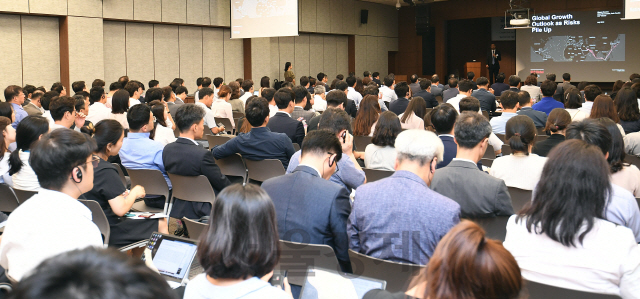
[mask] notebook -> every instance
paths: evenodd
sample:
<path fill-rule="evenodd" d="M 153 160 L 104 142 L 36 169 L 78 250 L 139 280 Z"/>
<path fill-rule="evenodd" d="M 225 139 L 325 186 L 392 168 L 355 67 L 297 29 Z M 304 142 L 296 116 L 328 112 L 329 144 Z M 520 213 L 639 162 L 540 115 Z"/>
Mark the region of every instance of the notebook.
<path fill-rule="evenodd" d="M 380 289 L 384 290 L 386 287 L 386 281 L 366 277 L 347 274 L 332 270 L 315 267 L 309 267 L 307 270 L 307 276 L 301 291 L 300 299 L 332 299 L 336 298 L 351 299 L 362 299 L 367 292 L 373 289 Z"/>
<path fill-rule="evenodd" d="M 151 253 L 152 262 L 159 271 L 159 272 L 167 281 L 172 288 L 176 288 L 180 286 L 185 285 L 188 280 L 188 274 L 196 253 L 197 245 L 197 241 L 170 235 L 154 232 L 149 239 L 147 246 Z M 146 258 L 143 255 L 143 260 Z"/>

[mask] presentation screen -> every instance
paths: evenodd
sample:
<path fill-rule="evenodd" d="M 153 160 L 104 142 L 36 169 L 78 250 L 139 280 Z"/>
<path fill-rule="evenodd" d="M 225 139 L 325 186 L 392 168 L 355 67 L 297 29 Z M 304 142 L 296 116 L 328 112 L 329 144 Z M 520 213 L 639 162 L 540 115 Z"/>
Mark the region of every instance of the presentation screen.
<path fill-rule="evenodd" d="M 625 19 L 640 19 L 640 0 L 625 0 Z"/>
<path fill-rule="evenodd" d="M 250 38 L 265 37 L 288 36 L 298 36 L 298 0 L 231 0 L 231 38 Z"/>
<path fill-rule="evenodd" d="M 591 11 L 538 14 L 532 16 L 531 29 L 516 29 L 516 66 L 518 75 L 523 79 L 530 73 L 537 73 L 544 79 L 544 74 L 555 73 L 559 79 L 563 73 L 571 73 L 572 81 L 611 82 L 618 80 L 627 80 L 632 73 L 640 71 L 640 56 L 636 53 L 640 46 L 640 35 L 637 30 L 640 26 L 640 20 L 622 20 L 622 10 L 612 10 L 610 11 Z"/>

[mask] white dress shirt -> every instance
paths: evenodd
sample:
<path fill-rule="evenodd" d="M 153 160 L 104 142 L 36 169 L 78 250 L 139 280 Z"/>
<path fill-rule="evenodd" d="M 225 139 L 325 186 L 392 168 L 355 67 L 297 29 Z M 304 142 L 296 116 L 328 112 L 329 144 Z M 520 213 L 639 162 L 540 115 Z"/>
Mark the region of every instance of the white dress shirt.
<path fill-rule="evenodd" d="M 54 121 L 51 115 L 50 110 L 46 110 L 47 111 L 44 111 L 43 115 L 49 122 L 50 127 L 53 123 L 54 125 Z"/>
<path fill-rule="evenodd" d="M 455 108 L 458 113 L 460 113 L 460 111 L 459 104 L 461 99 L 468 97 L 467 95 L 463 94 L 459 93 L 461 94 L 458 94 L 454 97 L 448 100 L 446 103 L 451 105 Z"/>
<path fill-rule="evenodd" d="M 357 108 L 359 105 L 362 99 L 363 99 L 362 95 L 358 92 L 352 87 L 348 87 L 347 92 L 347 98 L 353 100 L 355 103 Z"/>
<path fill-rule="evenodd" d="M 382 86 L 379 90 L 383 95 L 382 97 L 382 101 L 386 102 L 390 102 L 389 103 L 398 99 L 398 98 L 394 90 L 386 86 Z"/>
<path fill-rule="evenodd" d="M 630 229 L 601 219 L 594 219 L 594 225 L 590 232 L 585 235 L 582 243 L 576 240 L 576 247 L 567 247 L 543 234 L 538 234 L 528 231 L 526 225 L 526 217 L 516 223 L 516 215 L 512 215 L 507 224 L 507 231 L 504 246 L 513 255 L 521 269 L 523 278 L 531 281 L 563 288 L 595 293 L 611 294 L 627 298 L 640 298 L 640 249 Z"/>
<path fill-rule="evenodd" d="M 46 259 L 64 252 L 91 246 L 102 247 L 103 243 L 99 229 L 92 221 L 92 215 L 89 209 L 77 200 L 61 192 L 43 189 L 12 212 L 7 221 L 0 245 L 0 265 L 5 268 L 13 279 L 20 280 L 26 274 Z"/>
<path fill-rule="evenodd" d="M 142 103 L 137 99 L 131 98 L 129 100 L 129 108 L 130 108 L 135 105 L 140 104 Z"/>
<path fill-rule="evenodd" d="M 110 113 L 109 118 L 109 119 L 113 119 L 117 121 L 122 125 L 124 129 L 129 129 L 127 117 L 127 112 L 125 112 L 121 114 L 116 114 Z"/>
<path fill-rule="evenodd" d="M 586 101 L 583 104 L 582 102 L 582 107 L 578 109 L 584 112 L 587 116 L 588 117 L 590 116 L 591 112 L 594 102 Z"/>
<path fill-rule="evenodd" d="M 105 119 L 109 119 L 112 110 L 105 105 L 105 104 L 98 102 L 94 102 L 94 104 L 90 105 L 89 113 L 88 114 L 86 119 L 93 123 L 95 125 L 100 121 Z"/>
<path fill-rule="evenodd" d="M 397 152 L 395 148 L 391 146 L 379 146 L 372 144 L 368 144 L 365 149 L 365 167 L 368 169 L 372 169 L 390 171 L 395 171 L 395 165 L 397 154 Z"/>
<path fill-rule="evenodd" d="M 205 110 L 204 123 L 204 125 L 208 126 L 210 129 L 213 128 L 217 127 L 217 125 L 214 114 L 209 107 L 207 107 L 204 103 L 200 102 L 199 102 L 194 105 L 201 107 Z"/>
<path fill-rule="evenodd" d="M 270 109 L 269 117 L 273 117 L 279 110 L 277 106 L 278 105 L 270 105 L 269 103 L 269 111 Z"/>
<path fill-rule="evenodd" d="M 254 95 L 248 92 L 245 92 L 239 99 L 243 102 L 243 106 L 247 107 L 246 106 L 246 101 L 247 101 L 249 97 L 253 96 Z"/>
<path fill-rule="evenodd" d="M 212 113 L 213 111 L 214 117 L 223 118 L 227 118 L 230 122 L 232 124 L 233 128 L 235 128 L 235 124 L 234 122 L 232 108 L 231 104 L 227 102 L 223 99 L 217 99 L 212 103 L 211 108 Z"/>
<path fill-rule="evenodd" d="M 545 162 L 546 164 L 547 157 L 541 157 L 532 153 L 527 156 L 523 154 L 513 154 L 501 157 L 495 159 L 490 169 L 489 174 L 495 177 L 503 180 L 508 187 L 514 187 L 526 190 L 533 190 L 539 181 Z"/>
<path fill-rule="evenodd" d="M 517 116 L 517 113 L 511 112 L 502 112 L 502 115 L 495 117 L 491 118 L 490 123 L 492 127 L 492 130 L 494 134 L 506 134 L 506 122 L 513 117 Z"/>
<path fill-rule="evenodd" d="M 564 109 L 570 114 L 572 121 L 580 121 L 586 118 L 589 118 L 589 115 L 588 115 L 583 111 L 578 108 L 574 109 Z"/>
<path fill-rule="evenodd" d="M 166 146 L 168 144 L 176 141 L 177 138 L 176 138 L 173 130 L 169 127 L 162 126 L 161 124 L 158 124 L 155 131 L 154 140 L 159 142 Z M 167 123 L 168 126 L 172 126 L 171 125 Z"/>
<path fill-rule="evenodd" d="M 11 178 L 13 182 L 13 188 L 26 191 L 41 191 L 42 189 L 39 184 L 38 178 L 29 163 L 30 152 L 26 152 L 21 150 L 19 152 L 19 157 L 23 164 L 20 170 L 12 175 Z"/>
<path fill-rule="evenodd" d="M 7 151 L 7 152 L 4 153 L 2 160 L 0 160 L 0 183 L 4 183 L 10 186 L 14 186 L 13 185 L 11 178 L 8 173 L 10 167 L 9 166 L 9 158 L 11 153 Z"/>
<path fill-rule="evenodd" d="M 315 111 L 325 111 L 327 108 L 327 104 L 326 100 L 322 99 L 323 98 L 318 95 L 314 95 L 314 103 L 312 107 Z"/>

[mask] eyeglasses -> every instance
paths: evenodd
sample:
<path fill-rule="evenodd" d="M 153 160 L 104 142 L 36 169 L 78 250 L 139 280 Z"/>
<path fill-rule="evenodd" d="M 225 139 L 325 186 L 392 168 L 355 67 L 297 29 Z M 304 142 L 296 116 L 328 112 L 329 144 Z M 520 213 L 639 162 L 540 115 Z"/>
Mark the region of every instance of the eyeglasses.
<path fill-rule="evenodd" d="M 99 161 L 100 163 L 100 159 L 97 155 L 93 155 L 91 160 L 83 164 L 91 163 L 93 167 L 94 168 L 98 167 Z"/>

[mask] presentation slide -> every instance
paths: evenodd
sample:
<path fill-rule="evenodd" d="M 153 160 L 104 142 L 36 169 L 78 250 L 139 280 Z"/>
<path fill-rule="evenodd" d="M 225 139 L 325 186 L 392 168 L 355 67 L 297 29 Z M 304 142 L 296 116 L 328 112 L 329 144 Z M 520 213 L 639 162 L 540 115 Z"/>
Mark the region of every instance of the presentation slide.
<path fill-rule="evenodd" d="M 625 19 L 640 19 L 640 0 L 625 0 Z"/>
<path fill-rule="evenodd" d="M 298 36 L 298 0 L 231 0 L 231 39 L 242 38 L 273 37 L 282 36 Z"/>
<path fill-rule="evenodd" d="M 640 20 L 620 20 L 623 16 L 622 11 L 592 11 L 539 14 L 532 16 L 531 29 L 516 29 L 516 66 L 518 74 L 521 78 L 525 78 L 529 73 L 537 73 L 543 80 L 546 73 L 555 73 L 559 79 L 563 73 L 567 72 L 572 75 L 572 81 L 608 82 L 627 79 L 633 72 L 640 72 L 640 56 L 634 54 L 640 46 L 640 34 L 636 33 L 640 25 Z"/>

